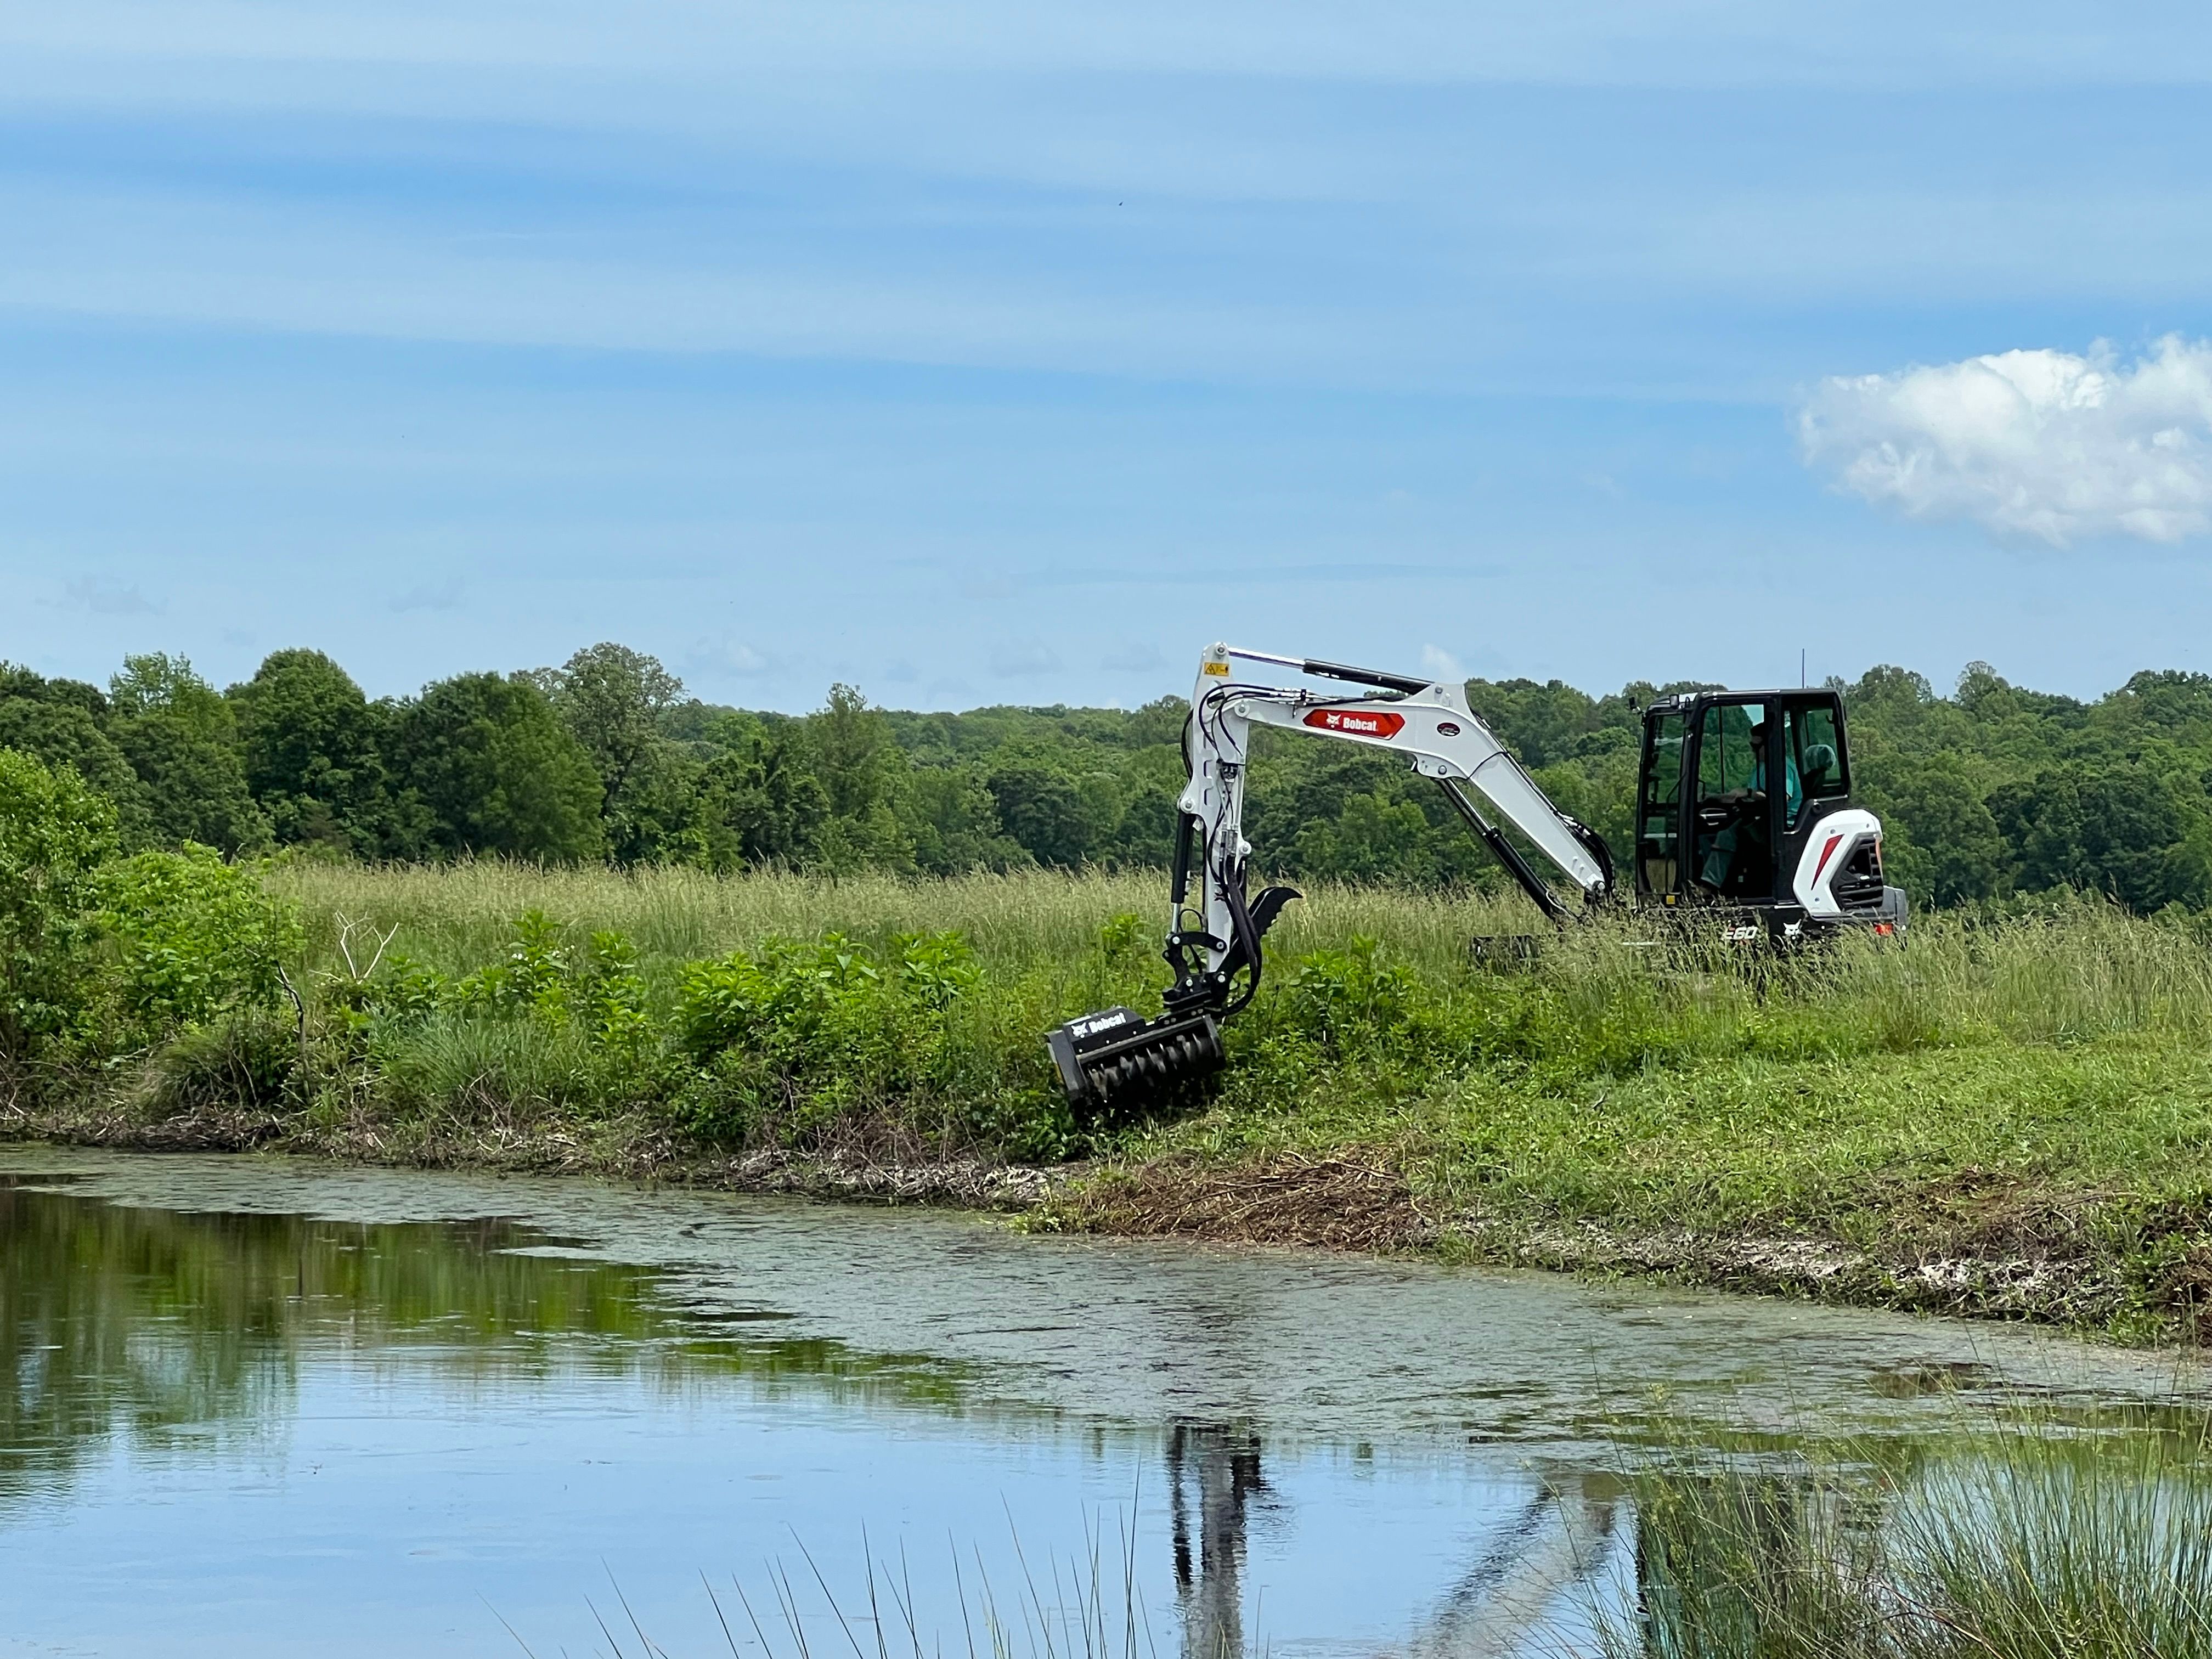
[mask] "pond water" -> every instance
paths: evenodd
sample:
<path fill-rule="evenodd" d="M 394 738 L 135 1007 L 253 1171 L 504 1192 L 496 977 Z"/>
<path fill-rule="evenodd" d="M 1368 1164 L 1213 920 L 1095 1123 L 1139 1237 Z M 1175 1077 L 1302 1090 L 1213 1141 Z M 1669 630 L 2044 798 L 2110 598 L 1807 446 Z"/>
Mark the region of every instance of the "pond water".
<path fill-rule="evenodd" d="M 267 1158 L 125 1157 L 20 1146 L 0 1153 L 0 1653 L 420 1655 L 744 1652 L 795 1659 L 794 1621 L 817 1656 L 876 1654 L 868 1587 L 891 1652 L 961 1651 L 986 1602 L 1006 1625 L 1134 1609 L 1138 1655 L 1509 1654 L 1574 1632 L 1634 1569 L 1634 1522 L 1613 1470 L 1655 1413 L 1733 1447 L 1773 1448 L 1832 1431 L 1940 1437 L 1970 1416 L 2032 1408 L 2094 1415 L 2122 1401 L 2191 1412 L 2209 1390 L 2194 1364 L 2008 1330 L 1613 1284 L 1316 1255 L 1025 1237 L 978 1218 L 554 1181 L 349 1170 Z M 1062 1630 L 1053 1651 L 1083 1659 L 1085 1638 Z"/>

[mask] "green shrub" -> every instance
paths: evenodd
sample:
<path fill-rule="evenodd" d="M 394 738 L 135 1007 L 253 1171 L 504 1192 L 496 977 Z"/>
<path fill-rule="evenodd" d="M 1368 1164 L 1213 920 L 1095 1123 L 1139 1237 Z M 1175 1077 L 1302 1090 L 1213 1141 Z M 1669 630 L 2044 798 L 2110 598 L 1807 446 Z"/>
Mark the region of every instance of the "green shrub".
<path fill-rule="evenodd" d="M 0 1064 L 20 1066 L 41 1058 L 57 1042 L 81 1032 L 88 1014 L 86 984 L 89 965 L 84 951 L 100 868 L 118 851 L 115 808 L 67 766 L 51 769 L 30 755 L 0 748 Z"/>
<path fill-rule="evenodd" d="M 361 1006 L 386 1019 L 399 1024 L 418 1024 L 428 1018 L 453 999 L 453 983 L 435 969 L 401 954 L 394 954 L 386 961 L 381 973 L 369 981 L 361 981 Z"/>
<path fill-rule="evenodd" d="M 287 1102 L 301 1063 L 298 1027 L 276 1010 L 242 1007 L 210 1024 L 187 1028 L 158 1048 L 150 1058 L 138 1106 L 143 1115 L 154 1120 L 206 1111 L 276 1111 Z"/>
<path fill-rule="evenodd" d="M 1377 962 L 1378 940 L 1357 934 L 1343 949 L 1314 952 L 1300 959 L 1283 994 L 1279 1021 L 1335 1055 L 1372 1042 L 1401 1041 L 1410 1033 L 1416 1014 L 1431 999 L 1412 969 L 1403 964 Z"/>
<path fill-rule="evenodd" d="M 684 969 L 676 1018 L 679 1051 L 697 1070 L 680 1103 L 688 1127 L 713 1139 L 811 1140 L 842 1114 L 891 1109 L 922 1096 L 944 1099 L 952 1060 L 948 1039 L 952 1010 L 981 983 L 971 951 L 957 933 L 895 934 L 884 961 L 845 934 L 831 933 L 813 944 L 771 938 L 752 953 L 740 951 Z"/>
<path fill-rule="evenodd" d="M 324 975 L 323 996 L 338 1017 L 350 1060 L 367 1065 L 370 1092 L 412 1115 L 452 1116 L 459 1101 L 471 1101 L 502 1118 L 552 1109 L 604 1110 L 656 1097 L 663 1085 L 659 1061 L 665 1043 L 664 1024 L 653 1018 L 635 945 L 616 930 L 595 931 L 583 951 L 570 945 L 568 930 L 534 908 L 516 918 L 513 937 L 495 961 L 455 977 L 401 951 L 380 956 L 373 972 Z"/>
<path fill-rule="evenodd" d="M 292 906 L 265 895 L 251 870 L 227 864 L 212 849 L 190 845 L 183 852 L 146 852 L 101 869 L 95 884 L 101 948 L 101 996 L 114 1023 L 110 1041 L 131 1046 L 150 1042 L 235 1010 L 269 1006 L 282 994 L 282 958 L 299 950 L 301 931 Z"/>
<path fill-rule="evenodd" d="M 635 1059 L 642 1056 L 653 1042 L 656 1030 L 647 1007 L 647 987 L 639 971 L 636 945 L 620 933 L 603 929 L 592 934 L 588 951 L 575 978 L 576 1000 L 589 1042 L 601 1052 Z"/>
<path fill-rule="evenodd" d="M 516 922 L 516 937 L 499 962 L 486 965 L 460 978 L 452 988 L 454 1003 L 464 1011 L 492 1014 L 532 1014 L 552 1024 L 564 1024 L 568 1016 L 568 991 L 574 964 L 561 929 L 537 907 L 525 910 Z"/>

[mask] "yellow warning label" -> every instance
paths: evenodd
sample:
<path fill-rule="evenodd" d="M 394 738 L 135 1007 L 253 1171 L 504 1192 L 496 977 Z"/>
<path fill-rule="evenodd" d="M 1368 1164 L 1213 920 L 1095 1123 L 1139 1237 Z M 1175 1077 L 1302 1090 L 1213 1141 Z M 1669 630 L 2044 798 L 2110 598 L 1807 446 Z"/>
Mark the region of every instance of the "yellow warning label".
<path fill-rule="evenodd" d="M 1201 671 L 1204 675 L 1212 677 L 1228 677 L 1231 672 L 1230 665 L 1225 662 L 1207 661 L 1202 664 Z"/>

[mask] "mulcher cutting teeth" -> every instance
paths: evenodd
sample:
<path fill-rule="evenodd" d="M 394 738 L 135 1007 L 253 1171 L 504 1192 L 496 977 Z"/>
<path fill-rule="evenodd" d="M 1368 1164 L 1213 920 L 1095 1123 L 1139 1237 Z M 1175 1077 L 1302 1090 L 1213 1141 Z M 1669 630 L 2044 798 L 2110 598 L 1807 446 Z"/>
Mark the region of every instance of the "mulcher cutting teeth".
<path fill-rule="evenodd" d="M 1088 1124 L 1111 1124 L 1169 1102 L 1222 1068 L 1226 1060 L 1218 1019 L 1209 1012 L 1164 1015 L 1148 1022 L 1124 1006 L 1075 1019 L 1048 1034 L 1047 1042 L 1077 1120 Z"/>

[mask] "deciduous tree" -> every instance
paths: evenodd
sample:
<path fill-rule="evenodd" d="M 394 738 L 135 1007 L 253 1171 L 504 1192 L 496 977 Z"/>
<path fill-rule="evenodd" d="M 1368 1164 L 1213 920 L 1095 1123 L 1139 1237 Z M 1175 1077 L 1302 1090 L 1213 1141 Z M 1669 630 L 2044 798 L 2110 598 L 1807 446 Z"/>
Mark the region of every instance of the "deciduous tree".
<path fill-rule="evenodd" d="M 603 791 L 590 757 L 540 688 L 526 676 L 474 672 L 435 684 L 398 711 L 394 747 L 405 783 L 428 808 L 434 843 L 449 854 L 489 854 L 550 861 L 574 861 L 603 857 L 606 846 L 598 809 Z"/>
<path fill-rule="evenodd" d="M 307 649 L 286 649 L 269 655 L 249 682 L 230 688 L 226 699 L 235 709 L 246 781 L 282 842 L 325 844 L 366 857 L 404 855 L 417 849 L 398 822 L 384 760 L 385 720 L 349 675 L 324 653 Z"/>

